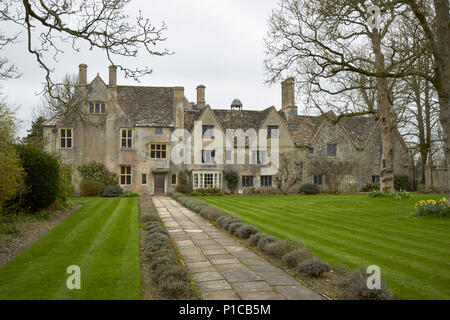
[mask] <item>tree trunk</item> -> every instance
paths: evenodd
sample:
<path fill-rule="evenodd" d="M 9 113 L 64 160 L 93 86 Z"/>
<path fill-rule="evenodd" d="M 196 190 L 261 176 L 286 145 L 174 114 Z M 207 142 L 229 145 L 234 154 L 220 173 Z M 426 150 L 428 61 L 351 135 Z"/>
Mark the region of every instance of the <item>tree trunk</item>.
<path fill-rule="evenodd" d="M 380 191 L 390 190 L 394 190 L 394 152 L 395 148 L 394 129 L 393 125 L 395 117 L 393 107 L 389 99 L 389 94 L 387 82 L 387 79 L 383 77 L 377 77 L 376 85 L 377 87 L 377 111 L 381 124 L 382 146 L 382 159 L 380 177 Z M 372 34 L 372 44 L 375 55 L 375 64 L 376 72 L 384 72 L 385 70 L 384 56 L 381 50 L 381 39 L 377 30 L 375 29 Z"/>
<path fill-rule="evenodd" d="M 449 5 L 449 0 L 434 0 L 434 6 L 436 14 L 436 46 L 433 54 L 435 58 L 435 64 L 437 80 L 437 90 L 439 99 L 440 115 L 440 119 L 444 134 L 445 149 L 445 153 L 447 165 L 448 188 L 450 193 L 450 28 Z"/>

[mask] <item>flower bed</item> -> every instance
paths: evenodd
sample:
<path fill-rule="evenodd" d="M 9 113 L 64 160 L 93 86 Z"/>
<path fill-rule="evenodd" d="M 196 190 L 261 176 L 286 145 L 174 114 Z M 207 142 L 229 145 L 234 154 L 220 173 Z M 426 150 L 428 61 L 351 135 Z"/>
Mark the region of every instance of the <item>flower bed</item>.
<path fill-rule="evenodd" d="M 415 205 L 415 215 L 418 216 L 425 216 L 429 215 L 441 217 L 445 217 L 449 215 L 450 208 L 448 204 L 448 200 L 447 198 L 443 198 L 439 200 L 438 201 L 429 199 L 430 200 L 422 200 L 418 201 Z"/>

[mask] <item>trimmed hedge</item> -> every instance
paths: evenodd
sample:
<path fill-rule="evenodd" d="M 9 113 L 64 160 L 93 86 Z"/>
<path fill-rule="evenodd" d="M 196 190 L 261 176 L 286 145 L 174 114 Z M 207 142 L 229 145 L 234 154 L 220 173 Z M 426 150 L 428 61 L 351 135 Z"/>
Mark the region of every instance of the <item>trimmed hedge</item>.
<path fill-rule="evenodd" d="M 218 226 L 223 229 L 227 231 L 228 231 L 229 228 L 231 224 L 236 223 L 242 223 L 241 219 L 237 217 L 233 216 L 230 216 L 226 215 L 228 216 L 223 216 L 219 217 L 216 221 Z"/>
<path fill-rule="evenodd" d="M 108 185 L 106 186 L 105 186 L 102 192 L 102 197 L 117 197 L 123 194 L 123 189 L 119 186 L 114 186 Z"/>
<path fill-rule="evenodd" d="M 170 237 L 168 231 L 162 226 L 160 218 L 156 221 L 147 222 L 143 229 L 147 231 L 144 237 L 144 256 L 150 263 L 151 277 L 152 283 L 158 296 L 164 299 L 180 300 L 195 299 L 196 295 L 191 284 L 189 276 L 187 272 L 180 262 L 170 241 Z M 157 213 L 151 212 L 150 215 L 156 217 Z M 156 210 L 153 205 L 148 208 Z"/>
<path fill-rule="evenodd" d="M 100 196 L 104 187 L 104 185 L 102 182 L 94 180 L 82 180 L 80 184 L 80 192 L 81 196 L 88 196 L 86 197 L 93 196 Z"/>
<path fill-rule="evenodd" d="M 296 269 L 297 273 L 301 273 L 307 275 L 307 276 L 316 278 L 321 276 L 324 272 L 327 272 L 331 270 L 331 266 L 327 263 L 319 259 L 314 257 L 315 258 L 308 259 L 304 261 L 299 264 L 298 265 Z"/>
<path fill-rule="evenodd" d="M 259 231 L 258 229 L 252 226 L 243 224 L 241 227 L 236 230 L 236 234 L 239 238 L 243 239 L 247 239 L 252 235 L 258 233 Z"/>
<path fill-rule="evenodd" d="M 386 287 L 385 281 L 381 277 L 381 285 L 380 289 L 369 289 L 367 285 L 367 281 L 368 275 L 363 268 L 355 271 L 344 278 L 338 285 L 339 288 L 343 290 L 345 298 L 355 300 L 355 299 L 364 300 L 390 300 L 395 298 L 394 296 Z"/>
<path fill-rule="evenodd" d="M 156 208 L 153 203 L 153 201 L 151 201 L 149 205 L 144 207 L 141 207 L 140 210 L 140 222 L 147 222 L 154 221 L 159 222 L 160 220 L 160 218 Z"/>
<path fill-rule="evenodd" d="M 283 264 L 284 265 L 290 268 L 296 268 L 298 264 L 308 259 L 314 258 L 311 252 L 305 247 L 304 247 L 292 251 L 283 255 L 281 260 Z"/>
<path fill-rule="evenodd" d="M 57 159 L 53 156 L 40 150 L 40 149 L 31 146 L 17 145 L 15 147 L 23 168 L 25 172 L 25 176 L 24 180 L 27 187 L 27 192 L 20 198 L 20 207 L 33 211 L 37 211 L 48 207 L 55 201 L 59 191 L 59 165 Z"/>
<path fill-rule="evenodd" d="M 222 210 L 214 207 L 206 206 L 202 206 L 201 205 L 199 214 L 206 219 L 214 221 L 216 221 L 219 217 L 223 216 L 227 215 L 225 214 L 227 213 Z"/>
<path fill-rule="evenodd" d="M 301 185 L 299 192 L 301 193 L 308 194 L 316 194 L 320 193 L 320 190 L 318 186 L 314 184 L 308 183 L 309 184 L 305 184 Z"/>

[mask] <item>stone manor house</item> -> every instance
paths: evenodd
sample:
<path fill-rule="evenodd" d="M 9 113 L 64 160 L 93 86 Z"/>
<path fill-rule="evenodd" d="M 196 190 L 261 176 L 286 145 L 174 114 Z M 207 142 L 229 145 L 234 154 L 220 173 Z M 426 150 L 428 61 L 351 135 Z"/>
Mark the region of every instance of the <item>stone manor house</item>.
<path fill-rule="evenodd" d="M 44 124 L 45 151 L 59 153 L 62 163 L 74 167 L 94 161 L 105 164 L 110 171 L 117 173 L 120 185 L 127 191 L 153 195 L 174 192 L 179 181 L 179 173 L 185 171 L 191 189 L 208 188 L 218 188 L 228 192 L 227 182 L 224 178 L 224 172 L 233 171 L 239 176 L 237 190 L 297 192 L 301 184 L 312 183 L 319 185 L 322 189 L 345 192 L 358 192 L 367 183 L 379 181 L 382 144 L 379 124 L 374 117 L 343 118 L 335 125 L 324 116 L 299 115 L 295 103 L 294 79 L 290 78 L 282 82 L 281 107 L 278 111 L 274 106 L 259 110 L 246 110 L 238 99 L 233 100 L 231 106 L 220 109 L 209 106 L 205 99 L 205 85 L 197 86 L 197 102 L 189 102 L 185 96 L 183 87 L 122 86 L 117 84 L 117 67 L 109 66 L 109 82 L 105 83 L 98 74 L 91 82 L 87 82 L 87 65 L 81 64 L 79 68 L 79 83 L 73 104 L 78 111 L 55 116 Z M 257 150 L 244 136 L 244 143 L 241 147 L 232 136 L 231 149 L 224 140 L 223 147 L 213 147 L 221 139 L 228 139 L 225 132 L 230 129 L 253 130 L 264 133 L 257 139 L 269 138 L 265 150 Z M 396 131 L 395 160 L 394 173 L 412 175 L 412 163 L 406 144 Z M 183 141 L 181 155 L 193 161 L 176 162 L 171 159 L 172 152 L 183 136 L 179 134 L 181 128 L 190 133 L 200 132 L 200 141 Z M 278 145 L 278 170 L 271 173 L 265 159 L 274 153 L 272 143 L 276 137 Z M 74 170 L 74 181 L 77 192 L 80 179 L 78 171 Z M 236 161 L 240 151 L 245 155 L 244 161 Z"/>

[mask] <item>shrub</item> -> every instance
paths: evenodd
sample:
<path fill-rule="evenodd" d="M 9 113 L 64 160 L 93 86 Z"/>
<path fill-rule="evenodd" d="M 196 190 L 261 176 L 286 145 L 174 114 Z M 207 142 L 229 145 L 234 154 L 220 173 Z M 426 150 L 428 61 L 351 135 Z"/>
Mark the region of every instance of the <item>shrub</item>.
<path fill-rule="evenodd" d="M 176 192 L 171 195 L 171 196 L 173 199 L 178 201 L 179 198 L 184 197 L 185 197 L 184 195 L 178 192 Z"/>
<path fill-rule="evenodd" d="M 228 216 L 222 216 L 217 219 L 217 225 L 221 228 L 228 231 L 229 226 L 234 223 L 239 222 L 241 223 L 241 221 L 238 217 L 230 216 L 226 215 Z"/>
<path fill-rule="evenodd" d="M 398 191 L 409 191 L 410 189 L 409 176 L 407 175 L 394 175 L 394 189 Z"/>
<path fill-rule="evenodd" d="M 11 224 L 0 224 L 0 235 L 2 234 L 13 235 L 11 234 L 16 234 L 20 233 L 20 230 L 15 226 Z"/>
<path fill-rule="evenodd" d="M 368 192 L 380 190 L 380 184 L 379 182 L 376 182 L 372 183 L 367 183 L 362 189 L 363 192 Z"/>
<path fill-rule="evenodd" d="M 338 283 L 338 287 L 344 291 L 344 297 L 348 299 L 375 300 L 385 300 L 394 299 L 394 295 L 387 289 L 385 283 L 383 279 L 381 279 L 381 285 L 380 289 L 369 289 L 367 285 L 367 280 L 368 276 L 365 270 L 361 269 L 356 271 L 349 275 L 344 278 L 344 280 Z"/>
<path fill-rule="evenodd" d="M 173 265 L 170 267 L 166 268 L 166 270 L 160 275 L 156 281 L 157 282 L 171 281 L 173 280 L 188 281 L 188 276 L 185 270 L 182 266 L 178 265 Z"/>
<path fill-rule="evenodd" d="M 123 194 L 123 190 L 120 186 L 116 185 L 118 186 L 106 185 L 108 186 L 105 186 L 102 192 L 102 196 L 105 197 L 117 197 Z"/>
<path fill-rule="evenodd" d="M 447 198 L 443 198 L 438 201 L 432 200 L 422 200 L 418 201 L 415 205 L 415 215 L 418 216 L 422 216 L 431 215 L 440 217 L 444 217 L 448 216 L 450 211 L 450 207 L 448 205 L 448 200 Z"/>
<path fill-rule="evenodd" d="M 173 254 L 173 249 L 169 245 L 161 246 L 153 246 L 144 242 L 144 257 L 152 261 L 160 257 L 168 255 Z"/>
<path fill-rule="evenodd" d="M 85 180 L 93 180 L 102 182 L 104 186 L 111 185 L 118 185 L 118 177 L 115 173 L 111 173 L 104 164 L 93 161 L 88 164 L 80 165 L 77 168 L 81 176 Z"/>
<path fill-rule="evenodd" d="M 311 258 L 313 259 L 309 259 L 305 260 L 299 264 L 298 265 L 296 269 L 296 272 L 300 274 L 304 274 L 310 277 L 315 277 L 315 278 L 319 277 L 325 272 L 327 272 L 331 270 L 331 269 L 330 265 L 324 262 L 317 258 Z"/>
<path fill-rule="evenodd" d="M 157 234 L 155 233 L 167 235 L 166 236 L 168 237 L 168 233 L 166 229 L 158 223 L 149 225 L 149 223 L 156 223 L 154 222 L 149 222 L 143 229 L 150 232 L 147 234 L 145 239 L 146 239 L 152 235 L 150 234 Z"/>
<path fill-rule="evenodd" d="M 120 194 L 120 197 L 140 197 L 140 194 L 137 193 L 128 192 Z"/>
<path fill-rule="evenodd" d="M 173 246 L 168 245 L 163 247 L 162 247 L 152 255 L 152 261 L 155 261 L 160 258 L 167 257 L 172 260 L 172 264 L 177 263 L 178 263 L 178 259 L 172 247 Z"/>
<path fill-rule="evenodd" d="M 160 296 L 166 299 L 186 299 L 193 298 L 194 295 L 187 273 L 182 266 L 178 265 L 174 265 L 170 266 L 167 266 L 164 271 L 155 273 L 152 278 L 153 282 L 157 285 L 157 290 Z"/>
<path fill-rule="evenodd" d="M 80 184 L 80 192 L 81 196 L 100 196 L 101 193 L 104 187 L 104 185 L 102 182 L 94 180 L 82 180 Z"/>
<path fill-rule="evenodd" d="M 238 222 L 237 222 L 230 224 L 230 225 L 228 229 L 228 232 L 233 235 L 234 235 L 237 230 L 242 226 L 242 223 Z"/>
<path fill-rule="evenodd" d="M 239 238 L 243 239 L 247 239 L 254 234 L 258 233 L 259 230 L 256 228 L 252 226 L 246 225 L 242 225 L 236 230 L 236 234 Z"/>
<path fill-rule="evenodd" d="M 166 245 L 170 244 L 170 243 L 168 235 L 162 232 L 158 232 L 154 230 L 150 230 L 148 234 L 145 236 L 145 240 L 154 245 Z"/>
<path fill-rule="evenodd" d="M 166 254 L 157 256 L 153 261 L 149 268 L 152 270 L 156 270 L 160 268 L 166 268 L 169 266 L 176 264 L 176 257 L 174 254 L 169 254 L 167 250 Z M 172 252 L 173 253 L 173 250 L 171 250 Z"/>
<path fill-rule="evenodd" d="M 309 184 L 305 184 L 301 185 L 300 189 L 300 193 L 309 194 L 316 194 L 320 193 L 320 190 L 318 186 L 314 184 L 308 183 Z"/>
<path fill-rule="evenodd" d="M 74 193 L 74 186 L 72 182 L 72 178 L 73 170 L 71 166 L 63 165 L 62 164 L 59 168 L 59 180 L 57 197 L 57 201 L 61 203 L 65 203 L 66 202 L 68 198 L 72 197 Z"/>
<path fill-rule="evenodd" d="M 225 172 L 224 173 L 224 180 L 226 181 L 228 189 L 232 192 L 234 192 L 236 189 L 239 179 L 237 172 L 233 171 L 227 171 Z"/>
<path fill-rule="evenodd" d="M 153 221 L 149 221 L 151 222 L 147 222 L 144 226 L 143 229 L 147 231 L 148 231 L 153 228 L 156 227 L 161 227 L 161 224 L 159 222 Z"/>
<path fill-rule="evenodd" d="M 193 192 L 190 193 L 191 196 L 203 196 L 210 195 L 208 196 L 215 195 L 222 195 L 222 190 L 218 188 L 205 188 L 201 189 L 197 189 Z"/>
<path fill-rule="evenodd" d="M 24 180 L 27 187 L 27 191 L 21 198 L 21 206 L 36 211 L 46 208 L 55 201 L 58 194 L 59 186 L 59 167 L 57 159 L 53 156 L 42 151 L 34 147 L 29 146 L 17 145 L 16 150 L 26 175 Z"/>
<path fill-rule="evenodd" d="M 159 222 L 161 221 L 159 215 L 155 213 L 146 211 L 141 211 L 140 221 L 143 222 Z"/>
<path fill-rule="evenodd" d="M 249 237 L 248 242 L 249 245 L 255 247 L 258 245 L 259 240 L 263 234 L 258 232 L 258 233 L 253 234 Z"/>
<path fill-rule="evenodd" d="M 160 283 L 159 292 L 162 297 L 167 299 L 178 300 L 184 300 L 193 298 L 194 294 L 189 282 L 187 281 L 172 280 L 170 281 L 165 281 Z"/>
<path fill-rule="evenodd" d="M 263 252 L 265 246 L 270 243 L 277 241 L 278 241 L 277 239 L 271 236 L 263 234 L 263 235 L 260 236 L 259 239 L 257 246 L 257 249 L 262 252 Z"/>
<path fill-rule="evenodd" d="M 214 207 L 208 206 L 204 206 L 200 207 L 200 215 L 205 218 L 210 220 L 215 221 L 220 217 L 226 215 L 226 213 L 222 210 Z"/>
<path fill-rule="evenodd" d="M 189 209 L 197 213 L 200 213 L 201 208 L 204 207 L 209 206 L 207 203 L 198 199 L 194 199 L 187 197 L 184 197 L 180 198 L 180 200 L 183 205 Z"/>
<path fill-rule="evenodd" d="M 2 145 L 0 141 L 0 144 L 0 206 L 0 213 L 2 212 L 3 204 L 10 201 L 7 200 L 15 199 L 26 191 L 26 186 L 24 180 L 24 171 L 20 163 L 20 159 L 12 146 L 8 145 Z M 14 203 L 7 203 L 12 208 Z"/>
<path fill-rule="evenodd" d="M 294 250 L 299 247 L 299 244 L 295 243 L 294 241 L 288 240 L 276 240 L 278 241 L 270 242 L 263 247 L 261 251 L 265 254 L 269 256 L 277 259 L 281 259 L 284 255 Z"/>
<path fill-rule="evenodd" d="M 176 188 L 176 192 L 178 193 L 182 193 L 184 194 L 189 192 L 189 185 L 188 176 L 186 172 L 184 171 L 182 171 L 178 173 L 178 182 Z"/>
<path fill-rule="evenodd" d="M 177 185 L 175 189 L 177 193 L 181 193 L 185 194 L 189 192 L 189 187 L 185 185 Z"/>
<path fill-rule="evenodd" d="M 299 248 L 292 251 L 283 255 L 281 260 L 282 260 L 283 265 L 284 265 L 290 268 L 294 268 L 300 263 L 305 260 L 313 258 L 313 256 L 309 250 L 305 247 L 301 248 Z"/>

